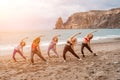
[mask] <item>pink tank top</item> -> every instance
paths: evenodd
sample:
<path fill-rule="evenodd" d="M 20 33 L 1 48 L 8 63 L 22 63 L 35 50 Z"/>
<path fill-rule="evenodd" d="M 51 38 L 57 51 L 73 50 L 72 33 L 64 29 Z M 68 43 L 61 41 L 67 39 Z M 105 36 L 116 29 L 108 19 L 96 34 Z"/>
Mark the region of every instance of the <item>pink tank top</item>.
<path fill-rule="evenodd" d="M 84 40 L 85 43 L 89 42 L 91 40 L 87 37 L 85 37 Z"/>

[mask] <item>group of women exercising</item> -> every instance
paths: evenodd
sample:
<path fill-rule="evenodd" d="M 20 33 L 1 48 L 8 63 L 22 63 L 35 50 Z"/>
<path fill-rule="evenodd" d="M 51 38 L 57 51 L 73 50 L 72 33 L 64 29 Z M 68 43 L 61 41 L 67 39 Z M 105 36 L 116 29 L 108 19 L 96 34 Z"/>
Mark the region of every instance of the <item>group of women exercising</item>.
<path fill-rule="evenodd" d="M 75 53 L 74 48 L 75 44 L 77 44 L 77 40 L 76 36 L 81 34 L 80 31 L 79 33 L 75 33 L 75 34 L 69 37 L 64 47 L 63 52 L 63 58 L 65 63 L 66 61 L 66 54 L 68 51 L 73 54 L 77 59 L 78 57 L 78 60 L 83 60 Z M 47 62 L 47 61 L 42 55 L 39 45 L 40 41 L 42 36 L 38 36 L 40 37 L 35 38 L 32 43 L 31 46 L 31 55 L 30 60 L 33 65 L 34 63 L 34 56 L 35 54 L 39 56 L 43 61 Z M 97 31 L 96 29 L 95 31 L 88 33 L 84 38 L 82 42 L 81 49 L 82 56 L 85 57 L 84 53 L 83 49 L 84 51 L 84 47 L 85 47 L 92 53 L 93 53 L 94 56 L 98 56 L 91 50 L 90 43 L 90 41 L 93 37 L 93 33 Z M 50 50 L 51 50 L 55 53 L 57 57 L 61 57 L 60 56 L 57 52 L 56 50 L 56 46 L 58 42 L 58 37 L 60 37 L 60 35 L 55 35 L 52 39 L 49 45 L 47 52 L 48 56 L 51 57 L 50 54 Z M 28 38 L 27 37 L 22 40 L 21 41 L 19 45 L 15 48 L 14 49 L 12 59 L 13 57 L 14 62 L 18 62 L 17 61 L 15 57 L 15 54 L 18 53 L 26 60 L 26 58 L 23 54 L 23 48 L 26 44 L 24 40 Z"/>

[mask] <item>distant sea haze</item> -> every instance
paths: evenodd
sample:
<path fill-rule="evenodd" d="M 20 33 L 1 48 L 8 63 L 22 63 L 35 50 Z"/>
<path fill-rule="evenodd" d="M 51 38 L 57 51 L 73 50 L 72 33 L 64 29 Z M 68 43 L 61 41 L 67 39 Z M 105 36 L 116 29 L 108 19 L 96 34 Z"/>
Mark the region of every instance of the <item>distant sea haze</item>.
<path fill-rule="evenodd" d="M 22 38 L 23 39 L 24 37 L 28 37 L 29 38 L 25 40 L 26 42 L 26 46 L 24 47 L 24 51 L 26 52 L 30 52 L 30 47 L 33 40 L 33 39 L 42 34 L 43 35 L 45 36 L 41 38 L 41 42 L 40 44 L 41 50 L 44 49 L 46 49 L 47 51 L 47 49 L 52 37 L 57 34 L 60 34 L 58 45 L 65 44 L 68 38 L 72 35 L 77 32 L 79 32 L 83 33 L 78 36 L 77 37 L 79 43 L 81 43 L 84 37 L 85 35 L 86 37 L 86 34 L 96 29 L 64 29 L 62 30 L 49 30 L 39 31 L 35 32 L 37 31 L 21 32 L 13 32 L 3 33 L 5 32 L 0 33 L 0 55 L 11 54 L 12 54 L 12 52 L 15 46 L 16 47 L 18 45 Z M 103 40 L 109 38 L 120 38 L 120 29 L 97 29 L 98 31 L 94 33 L 94 36 L 93 41 L 96 40 L 96 41 L 99 40 Z"/>

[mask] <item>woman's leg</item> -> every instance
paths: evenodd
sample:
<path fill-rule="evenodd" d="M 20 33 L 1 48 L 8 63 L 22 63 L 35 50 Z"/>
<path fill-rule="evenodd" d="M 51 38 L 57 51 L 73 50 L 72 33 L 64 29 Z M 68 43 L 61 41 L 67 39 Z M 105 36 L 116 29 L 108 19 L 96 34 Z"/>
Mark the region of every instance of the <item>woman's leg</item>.
<path fill-rule="evenodd" d="M 83 56 L 84 57 L 85 57 L 84 53 L 83 49 L 84 50 L 85 45 L 86 44 L 82 43 L 81 48 L 81 52 Z"/>
<path fill-rule="evenodd" d="M 42 55 L 40 51 L 38 51 L 37 54 L 40 58 L 46 62 L 46 60 Z"/>
<path fill-rule="evenodd" d="M 87 43 L 85 47 L 92 53 L 93 53 L 94 56 L 98 56 L 94 53 L 93 52 L 89 46 L 88 45 Z"/>
<path fill-rule="evenodd" d="M 80 58 L 74 51 L 71 46 L 70 46 L 68 50 L 77 58 L 80 59 Z"/>
<path fill-rule="evenodd" d="M 31 51 L 31 63 L 34 63 L 34 58 L 33 60 L 34 56 L 34 52 L 32 51 Z"/>
<path fill-rule="evenodd" d="M 63 51 L 63 59 L 66 60 L 66 53 L 68 50 L 68 46 L 66 44 Z"/>
<path fill-rule="evenodd" d="M 59 58 L 59 56 L 55 48 L 53 48 L 52 50 Z"/>
<path fill-rule="evenodd" d="M 17 51 L 14 49 L 12 59 L 13 57 L 13 59 L 16 63 L 16 60 L 15 55 Z"/>
<path fill-rule="evenodd" d="M 89 46 L 88 45 L 87 43 L 85 47 L 92 53 L 93 53 L 93 52 Z"/>
<path fill-rule="evenodd" d="M 26 61 L 26 58 L 21 51 L 18 51 L 18 52 Z"/>
<path fill-rule="evenodd" d="M 50 57 L 50 52 L 51 48 L 49 47 L 47 52 L 49 57 Z"/>

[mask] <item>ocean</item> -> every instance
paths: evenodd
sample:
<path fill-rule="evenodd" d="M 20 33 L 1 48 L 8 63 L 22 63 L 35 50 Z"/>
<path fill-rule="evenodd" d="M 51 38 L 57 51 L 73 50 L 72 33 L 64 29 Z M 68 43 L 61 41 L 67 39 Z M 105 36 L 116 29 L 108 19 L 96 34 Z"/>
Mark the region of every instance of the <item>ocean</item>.
<path fill-rule="evenodd" d="M 40 35 L 44 35 L 45 36 L 41 38 L 41 42 L 40 47 L 42 49 L 47 49 L 48 46 L 50 42 L 52 37 L 55 35 L 60 34 L 58 45 L 65 44 L 67 39 L 72 35 L 77 32 L 81 32 L 82 34 L 78 36 L 77 35 L 78 42 L 81 42 L 84 36 L 88 33 L 93 31 L 94 30 L 96 29 L 63 29 L 63 30 L 61 29 L 59 30 L 46 30 L 34 31 L 14 32 L 0 32 L 0 55 L 12 54 L 14 47 L 16 47 L 19 43 L 24 37 L 28 37 L 29 38 L 25 40 L 26 42 L 26 46 L 24 48 L 24 52 L 30 52 L 30 47 L 32 43 L 33 39 L 34 39 L 38 36 Z M 116 38 L 120 37 L 120 29 L 97 29 L 98 31 L 94 33 L 94 38 L 92 39 L 93 41 L 96 40 L 101 40 L 109 38 Z"/>

